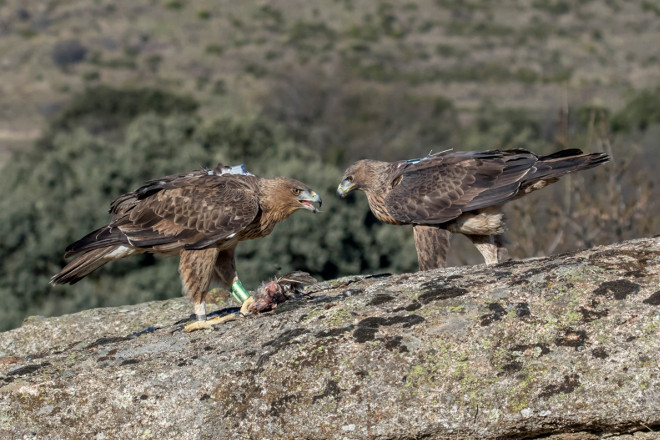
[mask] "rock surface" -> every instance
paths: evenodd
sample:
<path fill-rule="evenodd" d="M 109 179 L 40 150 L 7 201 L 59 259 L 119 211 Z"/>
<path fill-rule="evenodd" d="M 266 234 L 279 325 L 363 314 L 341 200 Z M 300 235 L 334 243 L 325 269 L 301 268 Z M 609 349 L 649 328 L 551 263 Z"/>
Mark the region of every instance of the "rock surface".
<path fill-rule="evenodd" d="M 409 274 L 343 278 L 309 287 L 305 298 L 282 303 L 275 311 L 226 323 L 220 329 L 187 334 L 175 330 L 174 322 L 190 313 L 184 299 L 117 308 L 92 310 L 56 318 L 27 320 L 23 327 L 0 334 L 0 438 L 97 439 L 177 438 L 182 439 L 385 439 L 524 438 L 587 439 L 610 438 L 651 439 L 660 431 L 660 237 L 627 242 L 564 255 L 486 266 L 452 268 Z"/>

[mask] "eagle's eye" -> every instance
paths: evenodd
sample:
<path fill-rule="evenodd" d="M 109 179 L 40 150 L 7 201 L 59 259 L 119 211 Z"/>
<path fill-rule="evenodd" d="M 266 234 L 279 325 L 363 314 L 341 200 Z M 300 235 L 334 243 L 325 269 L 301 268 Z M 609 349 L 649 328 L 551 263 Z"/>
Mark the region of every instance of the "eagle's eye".
<path fill-rule="evenodd" d="M 293 188 L 292 191 L 293 194 L 297 196 L 298 195 L 301 193 L 301 189 L 297 188 Z"/>
<path fill-rule="evenodd" d="M 346 180 L 350 183 L 353 183 L 354 179 L 353 176 L 349 176 L 344 180 Z"/>

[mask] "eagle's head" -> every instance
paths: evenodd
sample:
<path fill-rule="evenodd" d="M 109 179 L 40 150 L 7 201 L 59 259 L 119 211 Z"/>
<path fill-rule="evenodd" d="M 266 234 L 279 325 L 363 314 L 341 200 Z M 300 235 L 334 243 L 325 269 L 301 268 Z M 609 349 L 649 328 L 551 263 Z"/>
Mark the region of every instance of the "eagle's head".
<path fill-rule="evenodd" d="M 279 213 L 285 217 L 300 209 L 305 209 L 317 214 L 322 204 L 322 200 L 320 196 L 305 184 L 297 180 L 283 177 L 278 178 L 266 179 L 264 190 L 266 198 L 265 202 L 268 206 L 276 208 Z M 314 205 L 318 202 L 318 208 Z"/>
<path fill-rule="evenodd" d="M 337 194 L 343 198 L 352 191 L 357 190 L 369 191 L 380 184 L 380 177 L 384 168 L 388 167 L 388 163 L 374 160 L 359 160 L 352 165 L 345 171 L 340 184 L 337 189 Z"/>

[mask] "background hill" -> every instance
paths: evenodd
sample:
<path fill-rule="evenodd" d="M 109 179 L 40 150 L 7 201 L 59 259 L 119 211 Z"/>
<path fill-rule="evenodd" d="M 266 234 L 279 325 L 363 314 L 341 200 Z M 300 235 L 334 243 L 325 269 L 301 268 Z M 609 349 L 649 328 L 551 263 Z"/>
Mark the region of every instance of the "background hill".
<path fill-rule="evenodd" d="M 249 288 L 280 271 L 299 267 L 325 279 L 352 273 L 416 270 L 411 230 L 381 226 L 368 213 L 363 196 L 339 202 L 332 193 L 345 166 L 357 158 L 401 159 L 447 149 L 527 148 L 544 154 L 566 146 L 610 153 L 613 163 L 571 178 L 513 204 L 509 209 L 511 252 L 515 258 L 553 253 L 657 233 L 659 206 L 652 194 L 658 180 L 660 120 L 660 9 L 653 1 L 537 1 L 469 2 L 423 1 L 397 2 L 337 1 L 319 3 L 285 0 L 267 2 L 91 1 L 48 2 L 0 0 L 0 161 L 4 162 L 0 180 L 0 299 L 4 303 L 0 328 L 12 328 L 27 314 L 57 314 L 94 306 L 115 305 L 180 295 L 174 260 L 141 257 L 111 265 L 72 288 L 50 288 L 46 280 L 61 266 L 64 246 L 107 220 L 105 209 L 114 197 L 157 175 L 225 163 L 243 163 L 259 175 L 290 175 L 305 181 L 324 195 L 325 218 L 297 214 L 265 241 L 241 245 L 238 270 Z M 457 236 L 450 264 L 479 263 L 478 255 Z"/>

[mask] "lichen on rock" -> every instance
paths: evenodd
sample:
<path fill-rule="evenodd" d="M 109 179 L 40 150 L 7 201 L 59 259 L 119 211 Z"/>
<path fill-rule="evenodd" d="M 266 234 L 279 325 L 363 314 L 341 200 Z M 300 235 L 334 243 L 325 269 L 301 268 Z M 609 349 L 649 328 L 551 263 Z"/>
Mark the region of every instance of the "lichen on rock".
<path fill-rule="evenodd" d="M 660 265 L 660 238 L 620 243 L 568 254 L 486 266 L 449 268 L 411 274 L 348 277 L 308 287 L 303 298 L 290 300 L 273 311 L 225 323 L 220 329 L 188 334 L 173 330 L 190 309 L 183 299 L 96 310 L 61 317 L 29 320 L 21 328 L 0 334 L 0 437 L 5 438 L 214 438 L 345 438 L 349 439 L 458 438 L 594 438 L 650 438 L 660 425 L 660 377 L 658 366 L 660 311 L 658 296 Z"/>

